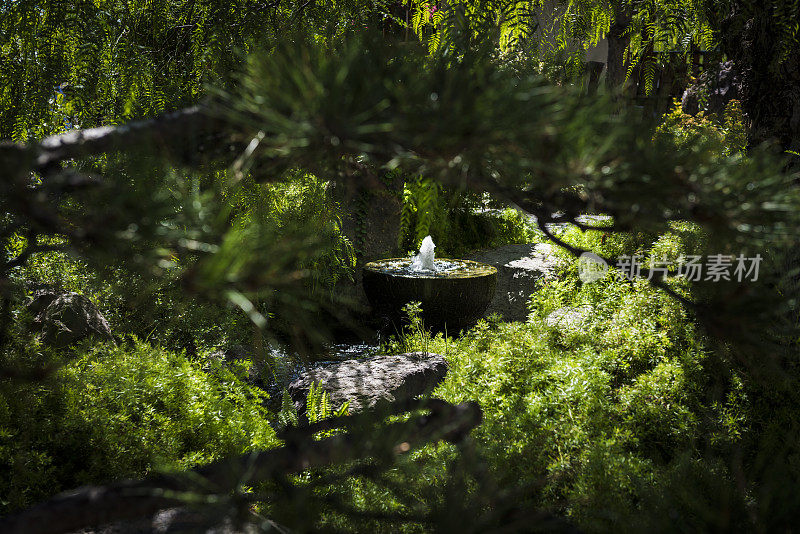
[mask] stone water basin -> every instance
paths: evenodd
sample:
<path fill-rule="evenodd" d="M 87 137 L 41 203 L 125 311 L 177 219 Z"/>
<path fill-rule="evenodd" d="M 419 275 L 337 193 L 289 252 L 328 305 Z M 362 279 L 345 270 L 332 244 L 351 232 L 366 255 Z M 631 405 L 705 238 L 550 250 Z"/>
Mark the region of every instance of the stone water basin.
<path fill-rule="evenodd" d="M 489 265 L 469 260 L 440 258 L 434 261 L 435 270 L 412 270 L 412 258 L 393 258 L 371 262 L 365 265 L 363 271 L 363 287 L 370 304 L 375 312 L 389 318 L 399 327 L 404 318 L 402 309 L 408 302 L 417 301 L 422 303 L 424 324 L 431 329 L 455 334 L 475 324 L 482 315 L 493 298 L 497 281 L 497 269 Z"/>

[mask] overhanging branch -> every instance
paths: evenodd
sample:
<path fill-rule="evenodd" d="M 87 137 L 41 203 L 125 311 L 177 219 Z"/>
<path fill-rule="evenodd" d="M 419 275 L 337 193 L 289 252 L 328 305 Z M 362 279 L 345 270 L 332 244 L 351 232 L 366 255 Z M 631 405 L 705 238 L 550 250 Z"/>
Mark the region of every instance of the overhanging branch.
<path fill-rule="evenodd" d="M 192 138 L 200 139 L 209 136 L 216 136 L 228 126 L 227 122 L 210 112 L 206 107 L 194 106 L 148 119 L 115 126 L 105 126 L 71 131 L 45 138 L 37 143 L 26 144 L 12 143 L 1 143 L 0 149 L 5 157 L 13 157 L 21 162 L 28 162 L 29 169 L 44 174 L 50 173 L 60 162 L 71 159 L 97 155 L 143 145 L 156 146 L 168 153 L 183 154 L 187 151 L 186 141 Z"/>
<path fill-rule="evenodd" d="M 0 531 L 9 534 L 66 534 L 86 527 L 148 517 L 165 508 L 187 504 L 187 498 L 226 494 L 243 485 L 252 485 L 255 481 L 272 480 L 292 473 L 369 458 L 395 456 L 427 443 L 442 440 L 459 441 L 481 422 L 482 412 L 475 402 L 454 405 L 434 399 L 399 404 L 391 413 L 423 409 L 431 411 L 429 415 L 419 415 L 408 420 L 380 426 L 376 434 L 374 424 L 383 420 L 387 413 L 365 414 L 328 421 L 321 424 L 294 430 L 285 436 L 286 444 L 281 448 L 223 459 L 203 467 L 173 475 L 159 475 L 136 481 L 129 481 L 103 486 L 86 487 L 65 493 L 22 512 L 0 519 Z M 320 429 L 345 427 L 351 431 L 314 442 L 313 436 Z"/>

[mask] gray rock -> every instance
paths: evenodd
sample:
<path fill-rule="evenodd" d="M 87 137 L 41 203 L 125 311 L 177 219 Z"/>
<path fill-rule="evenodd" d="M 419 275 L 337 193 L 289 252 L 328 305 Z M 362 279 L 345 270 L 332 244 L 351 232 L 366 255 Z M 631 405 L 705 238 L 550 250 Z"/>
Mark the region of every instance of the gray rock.
<path fill-rule="evenodd" d="M 95 337 L 104 341 L 114 341 L 113 335 L 105 318 L 91 301 L 82 295 L 75 293 L 67 293 L 59 295 L 43 294 L 34 298 L 28 309 L 32 312 L 39 310 L 35 320 L 42 328 L 42 343 L 59 348 L 66 347 L 89 337 Z"/>
<path fill-rule="evenodd" d="M 519 245 L 509 245 L 472 254 L 465 258 L 489 264 L 497 268 L 498 276 L 495 294 L 484 315 L 498 313 L 505 321 L 526 321 L 529 312 L 528 303 L 535 288 L 535 281 L 542 277 L 554 277 L 563 265 L 562 260 L 553 254 L 553 247 L 548 244 L 523 244 Z"/>
<path fill-rule="evenodd" d="M 336 359 L 326 360 L 304 361 L 289 354 L 283 348 L 275 346 L 269 347 L 264 357 L 256 357 L 253 348 L 247 345 L 236 344 L 216 350 L 209 357 L 226 366 L 243 363 L 248 372 L 244 378 L 247 383 L 265 391 L 269 397 L 265 404 L 273 411 L 279 411 L 282 406 L 283 392 L 294 382 L 302 378 L 307 372 L 349 361 L 362 360 L 375 354 L 378 349 L 378 345 L 360 344 L 340 344 L 328 346 L 324 357 Z"/>
<path fill-rule="evenodd" d="M 98 528 L 90 528 L 79 531 L 73 534 L 188 534 L 192 533 L 217 534 L 253 534 L 261 531 L 256 524 L 245 524 L 239 528 L 234 526 L 231 518 L 220 514 L 214 514 L 213 510 L 208 510 L 204 513 L 188 508 L 168 508 L 160 511 L 149 518 L 132 521 L 124 521 L 111 524 Z"/>
<path fill-rule="evenodd" d="M 733 99 L 742 99 L 742 77 L 736 70 L 733 61 L 727 61 L 711 66 L 700 75 L 695 83 L 686 88 L 682 96 L 681 107 L 683 112 L 694 116 L 700 111 L 711 114 L 719 114 L 723 112 L 726 105 Z"/>
<path fill-rule="evenodd" d="M 305 371 L 288 388 L 293 401 L 299 412 L 304 413 L 308 393 L 312 384 L 318 383 L 324 391 L 329 394 L 332 407 L 337 410 L 344 402 L 349 402 L 349 412 L 352 413 L 375 408 L 390 402 L 407 400 L 431 391 L 443 380 L 448 370 L 448 365 L 441 355 L 429 353 L 416 352 L 396 355 L 378 355 L 363 359 L 343 361 Z"/>
<path fill-rule="evenodd" d="M 42 317 L 42 312 L 61 294 L 51 290 L 39 290 L 34 293 L 30 302 L 26 306 L 27 311 L 38 321 L 40 321 Z"/>
<path fill-rule="evenodd" d="M 593 309 L 589 306 L 582 306 L 580 307 L 566 307 L 560 308 L 552 312 L 545 318 L 545 322 L 548 326 L 558 328 L 564 331 L 576 331 L 581 329 L 584 325 L 588 316 Z"/>

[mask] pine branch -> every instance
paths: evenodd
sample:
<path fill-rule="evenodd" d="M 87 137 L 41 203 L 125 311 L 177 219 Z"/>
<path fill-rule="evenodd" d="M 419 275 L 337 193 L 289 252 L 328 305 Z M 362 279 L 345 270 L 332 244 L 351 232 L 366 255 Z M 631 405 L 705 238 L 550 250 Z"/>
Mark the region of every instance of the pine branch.
<path fill-rule="evenodd" d="M 205 496 L 227 494 L 242 485 L 251 485 L 257 481 L 278 479 L 292 473 L 374 457 L 394 457 L 424 444 L 441 440 L 458 442 L 481 422 L 482 414 L 478 405 L 472 402 L 454 405 L 435 399 L 401 403 L 389 412 L 368 413 L 340 419 L 324 421 L 308 427 L 296 429 L 285 435 L 286 445 L 282 448 L 247 454 L 218 461 L 203 467 L 173 475 L 159 475 L 136 481 L 127 481 L 105 486 L 91 486 L 64 493 L 52 499 L 14 515 L 0 519 L 0 531 L 9 534 L 65 534 L 85 527 L 148 517 L 165 508 L 182 505 Z M 381 438 L 375 439 L 374 424 L 383 420 L 387 414 L 420 409 L 430 410 L 430 415 L 419 415 L 403 422 L 392 423 L 379 428 Z M 314 442 L 313 435 L 323 429 L 347 427 L 351 431 Z"/>
<path fill-rule="evenodd" d="M 226 130 L 227 122 L 209 112 L 208 108 L 194 106 L 174 112 L 161 115 L 152 119 L 132 122 L 117 126 L 107 126 L 71 131 L 46 138 L 37 143 L 28 144 L 14 143 L 0 143 L 0 154 L 8 158 L 12 158 L 21 163 L 26 162 L 26 167 L 43 175 L 48 174 L 59 168 L 57 164 L 71 159 L 130 149 L 137 146 L 155 146 L 168 154 L 185 154 L 188 150 L 197 147 L 187 146 L 187 141 L 197 140 L 207 136 L 219 137 L 220 133 Z"/>
<path fill-rule="evenodd" d="M 604 257 L 597 254 L 590 250 L 574 246 L 554 235 L 546 225 L 548 217 L 543 214 L 540 218 L 537 214 L 537 226 L 545 235 L 548 239 L 560 247 L 566 250 L 578 259 L 582 254 L 591 252 L 604 261 L 607 265 L 617 267 L 612 258 Z M 651 285 L 662 290 L 681 304 L 689 313 L 696 312 L 698 308 L 696 304 L 681 295 L 671 288 L 662 280 L 652 274 L 650 269 L 642 268 L 640 271 L 640 276 L 647 279 Z"/>

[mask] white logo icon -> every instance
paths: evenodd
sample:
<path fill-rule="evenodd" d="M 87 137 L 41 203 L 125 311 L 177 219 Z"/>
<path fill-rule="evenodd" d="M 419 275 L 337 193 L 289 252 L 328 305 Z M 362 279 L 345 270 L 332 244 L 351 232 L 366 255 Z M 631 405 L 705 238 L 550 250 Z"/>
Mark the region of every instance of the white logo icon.
<path fill-rule="evenodd" d="M 598 255 L 591 252 L 584 252 L 578 259 L 577 265 L 578 269 L 578 274 L 581 281 L 585 283 L 591 283 L 604 277 L 609 269 L 607 262 Z"/>

